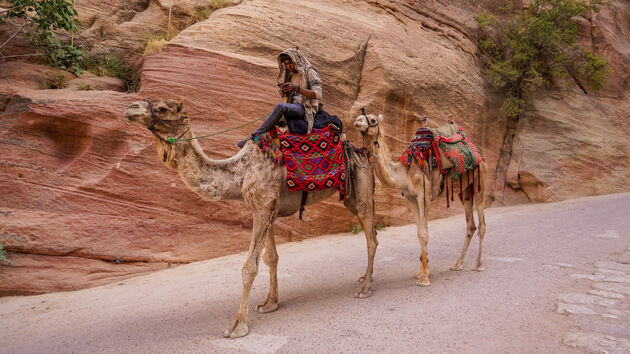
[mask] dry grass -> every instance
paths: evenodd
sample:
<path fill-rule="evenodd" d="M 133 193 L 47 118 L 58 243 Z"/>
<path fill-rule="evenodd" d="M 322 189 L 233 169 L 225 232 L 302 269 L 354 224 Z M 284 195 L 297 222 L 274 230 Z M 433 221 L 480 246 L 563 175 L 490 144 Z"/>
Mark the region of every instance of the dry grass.
<path fill-rule="evenodd" d="M 47 77 L 46 78 L 42 80 L 41 84 L 43 89 L 62 89 L 66 87 L 68 83 L 68 77 L 62 74 L 54 73 L 49 73 Z"/>
<path fill-rule="evenodd" d="M 157 35 L 153 35 L 148 38 L 145 45 L 144 55 L 149 55 L 161 52 L 163 47 L 170 41 L 165 38 L 165 35 L 159 34 Z"/>
<path fill-rule="evenodd" d="M 229 5 L 229 2 L 225 0 L 209 0 L 207 4 L 197 10 L 194 16 L 194 22 L 199 22 L 209 18 L 213 11 L 220 9 Z"/>

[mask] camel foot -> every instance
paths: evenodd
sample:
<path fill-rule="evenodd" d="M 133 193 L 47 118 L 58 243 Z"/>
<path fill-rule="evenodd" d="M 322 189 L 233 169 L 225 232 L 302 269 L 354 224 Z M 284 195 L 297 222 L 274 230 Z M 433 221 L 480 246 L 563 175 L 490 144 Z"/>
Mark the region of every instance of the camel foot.
<path fill-rule="evenodd" d="M 242 337 L 248 334 L 248 324 L 241 320 L 235 319 L 224 333 L 224 337 L 234 339 L 232 338 L 237 338 Z"/>
<path fill-rule="evenodd" d="M 476 269 L 476 271 L 481 272 L 486 270 L 485 266 L 483 265 L 478 265 Z"/>
<path fill-rule="evenodd" d="M 368 298 L 372 296 L 372 293 L 371 289 L 367 289 L 363 288 L 358 292 L 354 294 L 355 298 Z"/>
<path fill-rule="evenodd" d="M 451 271 L 459 271 L 463 270 L 463 266 L 458 264 L 455 265 L 451 267 L 450 268 Z"/>
<path fill-rule="evenodd" d="M 278 309 L 278 307 L 279 307 L 277 302 L 271 302 L 267 300 L 265 303 L 257 306 L 256 309 L 259 313 L 267 313 L 272 312 Z"/>
<path fill-rule="evenodd" d="M 364 275 L 360 277 L 357 280 L 358 283 L 365 283 L 365 280 L 366 276 Z M 374 278 L 375 277 L 372 277 L 372 281 Z"/>
<path fill-rule="evenodd" d="M 421 276 L 420 279 L 418 279 L 417 285 L 423 287 L 430 286 L 430 282 L 427 276 Z"/>

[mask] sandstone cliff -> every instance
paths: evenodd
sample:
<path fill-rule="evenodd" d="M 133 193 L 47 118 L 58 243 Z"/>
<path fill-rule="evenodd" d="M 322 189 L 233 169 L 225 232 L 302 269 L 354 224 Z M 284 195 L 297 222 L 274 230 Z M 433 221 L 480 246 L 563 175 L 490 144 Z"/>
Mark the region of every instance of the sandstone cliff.
<path fill-rule="evenodd" d="M 171 23 L 183 30 L 160 53 L 141 59 L 141 91 L 134 94 L 118 93 L 115 82 L 99 91 L 42 90 L 40 81 L 50 69 L 22 63 L 0 63 L 0 143 L 3 147 L 0 172 L 0 239 L 14 262 L 0 269 L 0 294 L 29 293 L 76 289 L 112 281 L 137 273 L 247 250 L 252 219 L 238 202 L 207 203 L 185 188 L 176 175 L 162 166 L 152 146 L 150 133 L 126 122 L 121 116 L 127 104 L 140 98 L 183 98 L 197 136 L 217 132 L 264 116 L 278 100 L 273 83 L 277 73 L 275 55 L 286 47 L 297 46 L 310 58 L 324 80 L 325 110 L 342 117 L 350 140 L 361 145 L 360 136 L 350 127 L 361 107 L 386 115 L 387 142 L 394 158 L 399 156 L 417 127 L 413 113 L 426 114 L 434 125 L 442 124 L 450 114 L 466 130 L 489 163 L 493 202 L 505 204 L 559 200 L 581 196 L 611 193 L 630 190 L 629 149 L 624 140 L 630 135 L 630 3 L 616 0 L 602 12 L 581 21 L 581 43 L 608 57 L 614 74 L 599 94 L 577 87 L 573 95 L 544 94 L 536 101 L 535 109 L 514 123 L 499 111 L 500 99 L 488 88 L 475 42 L 478 30 L 473 13 L 498 7 L 502 1 L 356 1 L 324 0 L 302 2 L 254 0 L 240 2 L 212 13 L 209 19 L 193 23 L 199 4 L 191 1 L 76 1 L 83 26 L 81 36 L 90 45 L 124 49 L 133 58 L 141 57 L 142 43 L 149 33 L 166 30 L 170 8 Z M 333 199 L 307 210 L 304 223 L 293 217 L 278 220 L 275 230 L 280 242 L 349 230 L 356 222 L 340 203 Z M 378 185 L 376 206 L 379 219 L 395 225 L 412 221 L 400 196 Z M 200 142 L 212 158 L 226 158 L 238 151 L 233 145 L 254 128 L 244 127 Z M 432 218 L 461 212 L 458 205 L 447 210 L 442 197 L 434 203 Z M 500 241 L 488 220 L 488 245 Z"/>

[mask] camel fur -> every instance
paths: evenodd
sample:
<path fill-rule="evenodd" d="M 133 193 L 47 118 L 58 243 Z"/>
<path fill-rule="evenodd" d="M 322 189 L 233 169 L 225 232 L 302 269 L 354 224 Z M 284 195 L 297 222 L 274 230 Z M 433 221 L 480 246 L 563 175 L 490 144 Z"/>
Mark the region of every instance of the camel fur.
<path fill-rule="evenodd" d="M 242 269 L 243 292 L 238 312 L 224 334 L 228 338 L 242 337 L 248 333 L 249 294 L 258 270 L 261 253 L 265 249 L 263 260 L 269 266 L 270 286 L 267 299 L 256 308 L 258 312 L 265 313 L 276 310 L 278 306 L 277 268 L 279 259 L 273 234 L 273 224 L 276 218 L 292 215 L 299 211 L 302 192 L 289 192 L 285 184 L 286 168 L 277 166 L 251 140 L 235 155 L 225 160 L 213 160 L 204 153 L 190 126 L 190 119 L 184 114 L 182 102 L 168 99 L 154 104 L 149 101 L 138 101 L 131 104 L 124 113 L 130 121 L 139 122 L 151 131 L 158 155 L 167 168 L 176 171 L 187 187 L 204 199 L 211 201 L 226 200 L 242 200 L 253 214 L 253 230 L 247 258 Z M 355 173 L 351 192 L 344 203 L 345 207 L 358 217 L 365 233 L 368 249 L 368 261 L 365 274 L 358 279 L 362 286 L 355 296 L 361 298 L 371 296 L 371 289 L 374 255 L 378 244 L 374 227 L 374 177 L 372 167 L 365 156 L 353 154 L 348 157 L 354 166 Z M 310 205 L 323 201 L 338 192 L 333 189 L 309 192 L 305 205 Z M 167 140 L 173 137 L 178 140 L 172 144 Z"/>
<path fill-rule="evenodd" d="M 400 192 L 408 202 L 416 224 L 418 237 L 421 245 L 420 270 L 416 275 L 420 286 L 429 286 L 428 247 L 428 215 L 430 208 L 430 201 L 439 194 L 441 183 L 447 183 L 444 177 L 440 175 L 437 168 L 433 168 L 430 174 L 429 164 L 425 164 L 421 168 L 415 160 L 410 168 L 403 165 L 397 160 L 391 159 L 389 150 L 384 138 L 385 134 L 382 124 L 383 116 L 363 115 L 357 117 L 354 124 L 356 129 L 363 135 L 365 147 L 373 154 L 375 172 L 381 183 Z M 466 237 L 460 256 L 451 270 L 459 271 L 463 269 L 463 263 L 470 242 L 476 229 L 472 208 L 476 208 L 479 222 L 479 251 L 477 259 L 476 270 L 481 271 L 485 270 L 483 255 L 483 241 L 486 229 L 484 214 L 486 197 L 487 164 L 483 160 L 479 165 L 479 182 L 470 179 L 467 173 L 462 175 L 461 186 L 459 181 L 453 181 L 453 191 L 460 187 L 463 193 L 463 202 L 467 225 Z M 471 199 L 471 188 L 480 188 Z"/>

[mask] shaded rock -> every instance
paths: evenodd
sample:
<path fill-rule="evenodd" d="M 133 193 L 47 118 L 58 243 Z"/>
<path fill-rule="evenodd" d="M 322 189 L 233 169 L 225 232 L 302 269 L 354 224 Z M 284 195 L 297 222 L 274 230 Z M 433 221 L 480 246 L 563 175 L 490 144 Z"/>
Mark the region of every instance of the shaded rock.
<path fill-rule="evenodd" d="M 122 92 L 126 92 L 126 88 L 124 83 L 121 79 L 112 77 L 90 77 L 86 75 L 82 75 L 81 77 L 69 81 L 68 86 L 65 88 L 72 90 L 78 90 L 89 91 L 96 90 L 98 91 L 105 90 Z"/>
<path fill-rule="evenodd" d="M 64 77 L 66 82 L 75 79 L 76 76 L 64 70 L 49 67 L 41 65 L 22 62 L 8 62 L 0 65 L 0 93 L 7 94 L 13 94 L 24 89 L 33 89 L 35 90 L 44 89 L 47 82 L 57 77 Z"/>

